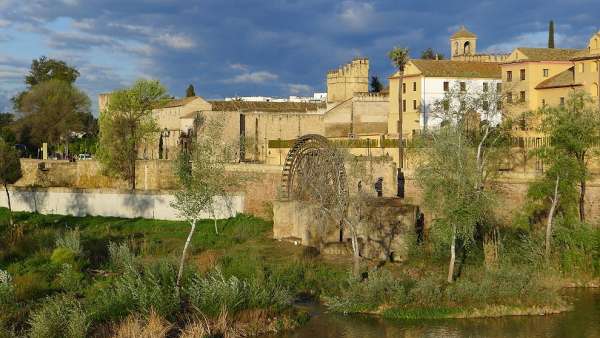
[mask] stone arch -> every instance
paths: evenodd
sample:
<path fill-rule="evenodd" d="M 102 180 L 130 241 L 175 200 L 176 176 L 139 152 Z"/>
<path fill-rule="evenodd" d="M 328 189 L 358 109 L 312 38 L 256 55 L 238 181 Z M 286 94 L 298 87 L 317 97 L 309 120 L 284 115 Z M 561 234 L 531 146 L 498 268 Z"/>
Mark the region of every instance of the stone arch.
<path fill-rule="evenodd" d="M 471 43 L 470 41 L 466 41 L 463 46 L 463 54 L 466 55 L 470 55 L 471 53 Z"/>
<path fill-rule="evenodd" d="M 328 167 L 323 170 L 335 171 L 336 175 L 332 175 L 335 181 L 334 185 L 340 188 L 343 195 L 348 193 L 346 172 L 342 155 L 330 143 L 328 139 L 323 136 L 315 134 L 310 134 L 299 137 L 293 144 L 288 153 L 283 167 L 280 196 L 284 201 L 295 198 L 296 185 L 301 181 L 298 176 L 302 175 L 302 167 L 304 162 L 311 157 L 319 155 L 326 151 L 333 155 Z"/>

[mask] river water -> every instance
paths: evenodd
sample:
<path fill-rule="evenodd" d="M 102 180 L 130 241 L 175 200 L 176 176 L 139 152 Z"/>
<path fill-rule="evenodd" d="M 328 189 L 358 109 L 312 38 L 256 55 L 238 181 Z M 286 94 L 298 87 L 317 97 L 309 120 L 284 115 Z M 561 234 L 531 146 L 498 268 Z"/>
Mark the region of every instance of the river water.
<path fill-rule="evenodd" d="M 304 326 L 295 331 L 267 337 L 272 338 L 288 337 L 293 338 L 331 338 L 335 337 L 352 338 L 425 337 L 508 337 L 513 338 L 530 337 L 600 338 L 600 290 L 581 289 L 567 291 L 566 295 L 574 305 L 574 310 L 560 314 L 543 316 L 516 316 L 496 318 L 436 320 L 387 320 L 370 316 L 345 316 L 326 312 L 324 308 L 317 306 L 307 306 L 313 316 L 310 321 Z"/>

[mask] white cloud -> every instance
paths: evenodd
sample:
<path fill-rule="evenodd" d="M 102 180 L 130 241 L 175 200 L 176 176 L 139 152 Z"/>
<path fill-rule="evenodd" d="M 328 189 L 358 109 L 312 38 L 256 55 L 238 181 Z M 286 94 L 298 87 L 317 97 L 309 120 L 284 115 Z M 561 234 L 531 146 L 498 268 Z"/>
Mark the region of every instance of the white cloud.
<path fill-rule="evenodd" d="M 373 4 L 367 2 L 349 1 L 345 1 L 341 4 L 338 16 L 339 20 L 348 28 L 357 31 L 363 30 L 369 27 L 375 17 L 375 9 Z"/>
<path fill-rule="evenodd" d="M 249 68 L 248 67 L 247 65 L 239 63 L 233 63 L 235 64 L 230 64 L 229 67 L 234 70 L 237 70 L 247 72 Z"/>
<path fill-rule="evenodd" d="M 269 81 L 277 80 L 279 78 L 276 74 L 266 71 L 258 71 L 254 72 L 247 72 L 236 76 L 223 82 L 228 83 L 235 83 L 239 84 L 244 83 L 249 83 L 260 84 Z"/>
<path fill-rule="evenodd" d="M 162 33 L 153 39 L 153 40 L 166 46 L 170 47 L 174 49 L 190 49 L 195 47 L 196 43 L 190 38 L 186 36 L 180 34 L 166 33 Z"/>
<path fill-rule="evenodd" d="M 306 95 L 312 93 L 313 89 L 311 86 L 304 84 L 287 84 L 288 90 L 291 95 Z"/>

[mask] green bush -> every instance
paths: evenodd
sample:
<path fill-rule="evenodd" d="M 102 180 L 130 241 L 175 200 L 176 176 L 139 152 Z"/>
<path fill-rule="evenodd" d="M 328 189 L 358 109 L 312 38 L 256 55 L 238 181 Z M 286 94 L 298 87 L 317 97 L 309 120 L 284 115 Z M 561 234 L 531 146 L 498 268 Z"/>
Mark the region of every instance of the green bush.
<path fill-rule="evenodd" d="M 80 255 L 82 252 L 80 241 L 80 233 L 79 228 L 75 228 L 75 229 L 67 231 L 60 236 L 57 237 L 55 243 L 57 248 L 65 248 L 71 250 L 76 255 Z"/>
<path fill-rule="evenodd" d="M 58 287 L 65 291 L 75 292 L 82 289 L 83 285 L 84 274 L 76 270 L 68 263 L 63 264 L 61 272 L 57 275 L 56 282 Z"/>
<path fill-rule="evenodd" d="M 385 304 L 389 304 L 400 305 L 406 303 L 407 299 L 405 288 L 400 281 L 396 279 L 386 270 L 379 270 L 370 273 L 367 279 L 360 281 L 354 277 L 350 276 L 344 285 L 341 296 L 328 297 L 327 303 L 333 311 L 344 313 L 351 313 L 372 311 Z"/>
<path fill-rule="evenodd" d="M 74 266 L 76 263 L 77 253 L 69 248 L 65 247 L 58 247 L 54 249 L 50 258 L 51 262 L 61 267 L 63 264 L 68 264 Z"/>
<path fill-rule="evenodd" d="M 15 296 L 18 301 L 26 301 L 39 298 L 44 296 L 51 292 L 52 290 L 50 283 L 47 278 L 47 275 L 41 273 L 35 272 L 30 272 L 23 275 L 14 275 L 14 282 Z"/>
<path fill-rule="evenodd" d="M 126 271 L 136 270 L 137 266 L 137 258 L 127 245 L 128 244 L 122 243 L 118 244 L 113 242 L 109 242 L 108 248 L 110 259 L 111 266 L 114 270 L 123 272 Z"/>
<path fill-rule="evenodd" d="M 267 308 L 280 310 L 291 305 L 291 297 L 288 291 L 284 288 L 278 285 L 268 284 L 254 280 L 249 283 L 234 276 L 226 278 L 220 270 L 211 271 L 206 277 L 195 276 L 184 290 L 191 305 L 196 309 L 202 313 L 211 316 L 217 316 L 223 308 L 227 310 L 228 314 L 235 314 L 242 310 L 246 309 Z"/>
<path fill-rule="evenodd" d="M 14 286 L 13 283 L 12 278 L 8 272 L 0 269 L 0 307 L 5 304 L 9 304 L 13 301 L 15 294 Z"/>
<path fill-rule="evenodd" d="M 54 337 L 59 338 L 78 338 L 86 336 L 90 323 L 89 318 L 79 302 L 72 295 L 60 294 L 59 295 L 48 298 L 42 303 L 40 307 L 32 312 L 29 321 L 30 328 L 29 335 L 33 338 L 50 338 Z"/>
<path fill-rule="evenodd" d="M 176 276 L 177 270 L 175 266 L 169 262 L 162 260 L 139 268 L 135 267 L 128 269 L 113 280 L 106 287 L 99 289 L 91 303 L 91 311 L 95 320 L 101 321 L 120 318 L 132 312 L 140 312 L 147 315 L 152 310 L 163 317 L 168 318 L 180 307 L 180 299 L 176 287 Z"/>
<path fill-rule="evenodd" d="M 555 251 L 558 255 L 560 259 L 560 265 L 561 271 L 572 274 L 578 272 L 589 273 L 595 276 L 600 275 L 600 229 L 594 229 L 585 224 L 576 224 L 568 227 L 561 225 L 555 227 L 553 239 L 554 241 Z"/>
<path fill-rule="evenodd" d="M 422 307 L 429 307 L 436 306 L 443 301 L 445 281 L 442 276 L 431 274 L 417 281 L 414 286 L 409 292 L 410 302 Z"/>

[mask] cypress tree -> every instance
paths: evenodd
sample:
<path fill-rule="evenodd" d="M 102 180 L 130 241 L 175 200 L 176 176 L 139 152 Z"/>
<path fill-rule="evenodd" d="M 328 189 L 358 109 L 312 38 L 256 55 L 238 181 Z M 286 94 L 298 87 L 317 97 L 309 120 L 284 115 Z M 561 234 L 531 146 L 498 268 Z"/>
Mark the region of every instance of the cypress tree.
<path fill-rule="evenodd" d="M 548 48 L 555 48 L 554 31 L 554 23 L 552 19 L 549 24 L 549 31 L 548 44 Z"/>
<path fill-rule="evenodd" d="M 186 97 L 191 97 L 196 96 L 194 87 L 191 83 L 186 90 Z"/>

